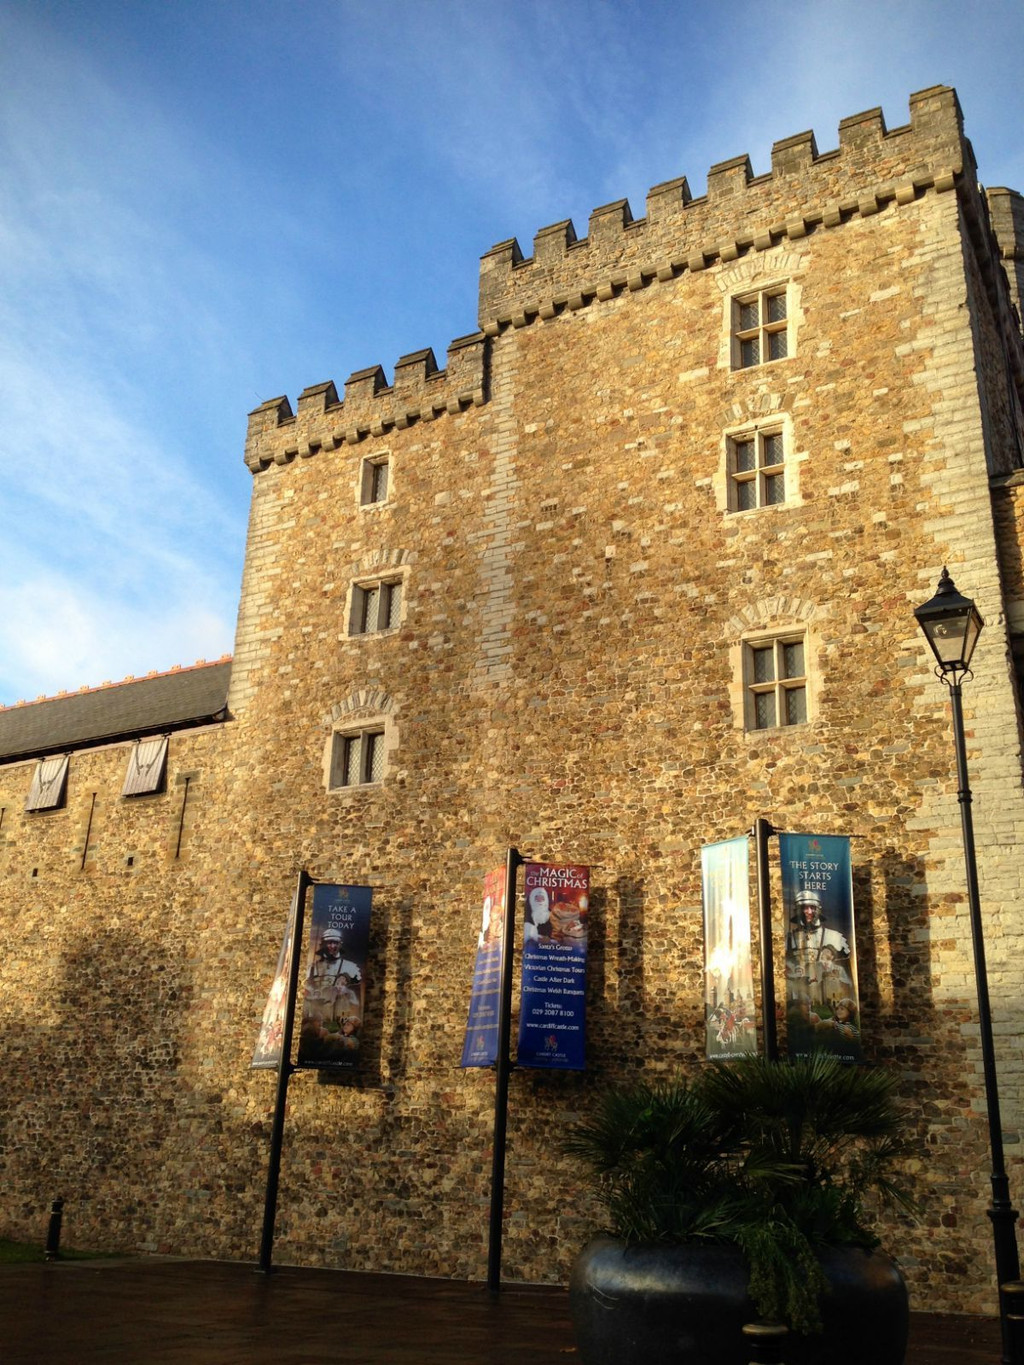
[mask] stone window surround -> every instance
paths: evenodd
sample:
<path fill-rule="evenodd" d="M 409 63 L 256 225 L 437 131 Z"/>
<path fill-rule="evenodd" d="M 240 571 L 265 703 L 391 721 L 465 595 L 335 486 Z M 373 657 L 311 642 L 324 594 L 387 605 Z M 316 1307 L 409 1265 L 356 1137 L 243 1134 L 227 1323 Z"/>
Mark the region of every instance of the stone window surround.
<path fill-rule="evenodd" d="M 348 698 L 332 707 L 324 722 L 327 733 L 322 755 L 322 779 L 325 792 L 330 796 L 351 798 L 381 790 L 394 766 L 393 758 L 398 746 L 398 730 L 393 712 L 394 704 L 389 694 L 379 690 L 366 689 L 352 693 Z M 378 734 L 383 736 L 382 773 L 379 781 L 354 784 L 333 784 L 344 740 L 364 735 Z"/>
<path fill-rule="evenodd" d="M 727 430 L 723 434 L 726 493 L 726 509 L 730 515 L 742 515 L 766 511 L 771 508 L 784 506 L 792 500 L 790 492 L 793 479 L 790 432 L 791 423 L 786 415 L 780 413 Z M 741 480 L 735 467 L 735 453 L 737 445 L 753 440 L 755 446 L 756 456 L 751 478 Z M 783 498 L 777 502 L 766 501 L 763 496 L 764 471 L 770 467 L 772 473 L 782 476 Z M 764 439 L 773 436 L 780 436 L 782 445 L 782 462 L 767 464 L 762 460 Z M 753 506 L 744 508 L 738 506 L 740 482 L 751 483 L 755 489 L 755 501 Z"/>
<path fill-rule="evenodd" d="M 329 788 L 333 790 L 379 785 L 383 778 L 383 765 L 385 761 L 384 730 L 382 725 L 371 724 L 352 731 L 335 731 L 332 736 Z M 353 745 L 358 745 L 357 765 L 359 774 L 353 782 L 348 780 Z M 373 771 L 378 762 L 382 768 L 380 776 L 374 778 Z"/>
<path fill-rule="evenodd" d="M 721 437 L 718 462 L 713 480 L 717 510 L 733 519 L 743 519 L 771 514 L 801 504 L 799 467 L 807 455 L 795 451 L 794 426 L 790 413 L 782 409 L 783 395 L 762 390 L 745 404 L 735 404 L 727 414 Z M 756 432 L 781 433 L 783 440 L 784 500 L 780 503 L 739 510 L 734 507 L 734 482 L 732 474 L 732 443 Z"/>
<path fill-rule="evenodd" d="M 820 679 L 817 668 L 819 638 L 815 623 L 823 616 L 821 608 L 800 598 L 779 596 L 755 600 L 725 624 L 726 631 L 734 642 L 729 649 L 730 675 L 729 691 L 734 726 L 748 742 L 760 743 L 766 740 L 806 743 L 807 726 L 813 726 L 819 713 Z M 803 638 L 806 698 L 806 722 L 756 729 L 752 724 L 748 683 L 749 649 L 776 640 L 793 640 Z"/>
<path fill-rule="evenodd" d="M 805 725 L 809 718 L 807 703 L 808 650 L 806 632 L 802 630 L 782 631 L 746 640 L 742 643 L 742 657 L 744 700 L 744 723 L 748 731 L 774 731 Z M 772 657 L 772 677 L 758 681 L 754 673 L 755 654 L 771 651 Z M 773 702 L 774 723 L 762 725 L 757 724 L 757 699 L 762 696 L 771 697 Z M 802 696 L 803 717 L 797 720 L 787 720 L 787 692 L 798 691 Z M 787 671 L 784 662 L 785 646 L 800 645 L 802 667 L 801 671 Z M 789 686 L 792 681 L 796 687 Z"/>
<path fill-rule="evenodd" d="M 392 499 L 393 490 L 394 464 L 391 450 L 383 450 L 363 458 L 360 463 L 357 490 L 357 501 L 361 511 L 376 511 L 388 506 Z M 383 497 L 375 498 L 373 495 L 376 476 L 375 471 L 385 465 L 387 469 L 387 486 Z"/>
<path fill-rule="evenodd" d="M 347 591 L 344 618 L 346 623 L 345 638 L 355 640 L 393 635 L 400 630 L 406 619 L 409 571 L 407 567 L 387 567 L 380 565 L 372 571 L 355 574 Z M 356 628 L 362 613 L 361 594 L 371 589 L 400 584 L 400 594 L 398 606 L 398 618 L 395 623 L 379 628 L 369 626 L 365 629 Z"/>
<path fill-rule="evenodd" d="M 731 372 L 736 379 L 759 377 L 767 370 L 797 356 L 798 331 L 803 320 L 801 277 L 806 267 L 804 253 L 798 249 L 782 250 L 775 249 L 714 272 L 713 277 L 722 295 L 721 336 L 718 361 L 718 368 Z M 786 291 L 786 322 L 787 356 L 776 360 L 762 360 L 756 365 L 740 368 L 737 344 L 735 338 L 735 317 L 737 301 L 752 295 L 776 292 L 782 289 Z"/>
<path fill-rule="evenodd" d="M 759 288 L 740 295 L 733 296 L 731 324 L 734 369 L 751 369 L 789 357 L 788 283 L 771 287 Z M 754 315 L 754 320 L 745 322 L 743 314 L 750 310 Z M 782 354 L 772 354 L 777 345 Z M 747 359 L 747 348 L 752 348 L 751 357 Z M 776 314 L 781 300 L 781 317 Z"/>

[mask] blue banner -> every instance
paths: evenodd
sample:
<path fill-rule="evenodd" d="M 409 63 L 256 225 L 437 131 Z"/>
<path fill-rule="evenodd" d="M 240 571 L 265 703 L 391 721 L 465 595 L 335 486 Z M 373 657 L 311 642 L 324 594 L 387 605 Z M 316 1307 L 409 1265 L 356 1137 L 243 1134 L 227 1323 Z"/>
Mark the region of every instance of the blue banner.
<path fill-rule="evenodd" d="M 356 1070 L 359 1064 L 365 995 L 365 969 L 368 952 L 372 889 L 364 886 L 347 886 L 319 883 L 313 888 L 313 905 L 297 1067 L 333 1070 Z"/>
<path fill-rule="evenodd" d="M 790 1058 L 825 1051 L 851 1063 L 864 1061 L 861 1039 L 857 980 L 850 839 L 846 836 L 779 835 L 783 899 L 787 924 L 785 963 L 786 977 L 787 1049 Z"/>
<path fill-rule="evenodd" d="M 506 905 L 505 898 L 506 868 L 500 867 L 487 874 L 484 880 L 484 895 L 481 927 L 479 935 L 468 1018 L 461 1064 L 462 1068 L 494 1066 L 497 1061 L 502 947 Z"/>
<path fill-rule="evenodd" d="M 517 1065 L 530 1068 L 583 1070 L 585 1065 L 585 998 L 589 893 L 589 867 L 570 865 L 525 864 L 526 903 L 522 965 L 521 1002 Z"/>

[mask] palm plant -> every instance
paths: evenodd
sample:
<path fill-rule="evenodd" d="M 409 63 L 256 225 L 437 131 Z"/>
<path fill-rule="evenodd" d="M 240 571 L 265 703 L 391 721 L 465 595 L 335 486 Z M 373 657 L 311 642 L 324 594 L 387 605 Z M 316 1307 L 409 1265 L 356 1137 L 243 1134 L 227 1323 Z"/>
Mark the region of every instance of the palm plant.
<path fill-rule="evenodd" d="M 787 1063 L 752 1057 L 733 1064 L 712 1064 L 691 1084 L 679 1081 L 646 1083 L 606 1092 L 592 1117 L 571 1128 L 565 1149 L 593 1169 L 614 1235 L 628 1242 L 692 1242 L 706 1239 L 740 1246 L 750 1267 L 749 1295 L 761 1313 L 805 1333 L 821 1330 L 819 1300 L 827 1285 L 816 1251 L 824 1246 L 878 1246 L 864 1207 L 869 1191 L 910 1208 L 907 1195 L 890 1173 L 905 1149 L 900 1135 L 906 1121 L 894 1094 L 895 1076 L 883 1071 L 846 1066 L 833 1057 L 821 1054 Z"/>

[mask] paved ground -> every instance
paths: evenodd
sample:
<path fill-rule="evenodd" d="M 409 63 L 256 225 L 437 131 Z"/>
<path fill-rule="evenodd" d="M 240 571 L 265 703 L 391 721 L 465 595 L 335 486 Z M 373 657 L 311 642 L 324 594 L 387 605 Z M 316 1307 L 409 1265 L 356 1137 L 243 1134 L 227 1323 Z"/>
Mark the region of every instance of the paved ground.
<path fill-rule="evenodd" d="M 154 1259 L 0 1266 L 0 1362 L 4 1365 L 278 1365 L 321 1365 L 332 1360 L 356 1365 L 573 1365 L 575 1356 L 565 1290 L 508 1286 L 493 1300 L 483 1286 L 457 1282 L 283 1267 L 264 1277 L 248 1265 Z M 1001 1357 L 996 1320 L 913 1314 L 907 1365 L 996 1365 Z M 871 1362 L 846 1362 L 837 1354 L 837 1365 L 867 1365 Z"/>

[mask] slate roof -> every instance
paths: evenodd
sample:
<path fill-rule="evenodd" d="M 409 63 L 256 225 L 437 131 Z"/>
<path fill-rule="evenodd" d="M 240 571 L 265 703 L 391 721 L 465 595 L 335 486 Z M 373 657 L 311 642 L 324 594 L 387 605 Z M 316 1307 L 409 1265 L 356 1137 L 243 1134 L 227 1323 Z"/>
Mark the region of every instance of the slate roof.
<path fill-rule="evenodd" d="M 57 697 L 0 709 L 0 763 L 84 748 L 111 741 L 173 731 L 227 718 L 226 702 L 232 662 L 229 657 L 213 663 L 205 663 Z"/>

